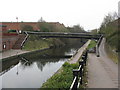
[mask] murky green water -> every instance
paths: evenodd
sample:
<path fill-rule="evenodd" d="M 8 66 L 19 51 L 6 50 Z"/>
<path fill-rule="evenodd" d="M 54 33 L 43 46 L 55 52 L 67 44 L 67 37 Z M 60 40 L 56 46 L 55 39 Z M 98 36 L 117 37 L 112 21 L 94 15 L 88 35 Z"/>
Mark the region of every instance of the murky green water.
<path fill-rule="evenodd" d="M 60 48 L 56 48 L 47 50 L 40 52 L 36 52 L 29 54 L 18 57 L 15 59 L 10 59 L 6 61 L 3 62 L 2 71 L 0 74 L 1 74 L 0 79 L 2 78 L 2 88 L 40 88 L 45 81 L 49 78 L 61 67 L 63 63 L 69 59 L 64 57 L 65 56 L 73 55 L 76 51 L 79 48 L 84 44 L 82 43 L 76 43 L 78 44 L 73 44 L 73 45 Z"/>

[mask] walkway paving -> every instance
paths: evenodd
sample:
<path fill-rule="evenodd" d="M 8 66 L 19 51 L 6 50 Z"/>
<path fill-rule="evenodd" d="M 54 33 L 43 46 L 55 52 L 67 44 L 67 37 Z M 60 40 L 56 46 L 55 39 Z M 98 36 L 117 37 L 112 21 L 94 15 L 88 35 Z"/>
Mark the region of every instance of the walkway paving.
<path fill-rule="evenodd" d="M 96 55 L 94 54 L 89 54 L 88 57 L 88 88 L 118 88 L 118 65 L 113 62 L 107 55 L 104 49 L 104 47 L 105 39 L 103 39 L 101 43 L 100 47 L 99 51 L 100 49 L 100 57 L 96 57 Z"/>
<path fill-rule="evenodd" d="M 6 58 L 9 57 L 20 54 L 25 53 L 30 51 L 18 50 L 7 50 L 9 51 L 5 51 L 1 53 L 0 54 L 0 59 Z"/>
<path fill-rule="evenodd" d="M 77 53 L 74 57 L 70 58 L 73 59 L 68 62 L 71 64 L 76 63 L 82 55 L 82 54 L 89 44 L 91 40 L 88 40 L 77 52 Z"/>

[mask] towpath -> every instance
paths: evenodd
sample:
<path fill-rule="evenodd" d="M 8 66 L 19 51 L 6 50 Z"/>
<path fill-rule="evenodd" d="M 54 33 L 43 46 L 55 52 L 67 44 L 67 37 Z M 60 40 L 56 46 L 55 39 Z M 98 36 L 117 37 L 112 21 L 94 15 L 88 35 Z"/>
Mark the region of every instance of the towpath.
<path fill-rule="evenodd" d="M 76 63 L 82 55 L 82 54 L 85 50 L 89 44 L 91 40 L 89 40 L 77 51 L 76 55 L 71 58 L 72 60 L 69 61 L 70 64 Z"/>
<path fill-rule="evenodd" d="M 100 53 L 100 57 L 96 57 L 96 55 L 94 54 L 89 54 L 88 57 L 88 88 L 118 88 L 118 65 L 113 62 L 107 55 L 104 48 L 105 41 L 104 37 L 102 41 L 99 49 Z"/>

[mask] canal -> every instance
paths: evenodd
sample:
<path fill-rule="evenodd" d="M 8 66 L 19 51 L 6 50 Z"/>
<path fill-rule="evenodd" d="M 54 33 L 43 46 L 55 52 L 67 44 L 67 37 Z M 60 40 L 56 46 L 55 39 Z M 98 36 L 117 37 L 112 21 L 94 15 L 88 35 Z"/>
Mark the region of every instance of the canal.
<path fill-rule="evenodd" d="M 71 45 L 59 48 L 54 48 L 42 51 L 38 51 L 31 53 L 25 54 L 18 57 L 13 58 L 9 58 L 9 59 L 2 62 L 2 72 L 0 72 L 0 79 L 2 79 L 2 88 L 40 88 L 45 81 L 49 78 L 61 67 L 63 63 L 69 59 L 76 51 L 77 50 L 85 43 L 81 42 L 76 42 L 78 43 L 71 44 Z"/>

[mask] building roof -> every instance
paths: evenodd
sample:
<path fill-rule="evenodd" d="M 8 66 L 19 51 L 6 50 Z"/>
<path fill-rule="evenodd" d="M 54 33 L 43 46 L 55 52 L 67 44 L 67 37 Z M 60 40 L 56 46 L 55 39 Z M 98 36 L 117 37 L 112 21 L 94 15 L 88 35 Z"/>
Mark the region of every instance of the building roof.
<path fill-rule="evenodd" d="M 8 30 L 10 29 L 17 30 L 21 30 L 22 27 L 20 26 L 24 25 L 28 25 L 32 26 L 34 30 L 38 30 L 39 28 L 37 26 L 37 22 L 2 22 L 2 24 L 6 25 Z"/>

